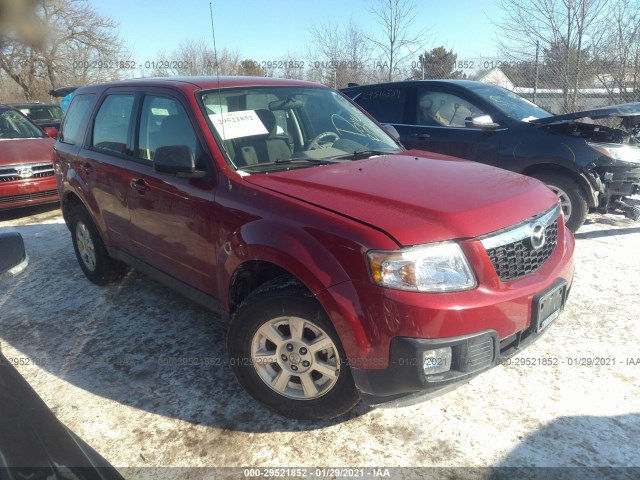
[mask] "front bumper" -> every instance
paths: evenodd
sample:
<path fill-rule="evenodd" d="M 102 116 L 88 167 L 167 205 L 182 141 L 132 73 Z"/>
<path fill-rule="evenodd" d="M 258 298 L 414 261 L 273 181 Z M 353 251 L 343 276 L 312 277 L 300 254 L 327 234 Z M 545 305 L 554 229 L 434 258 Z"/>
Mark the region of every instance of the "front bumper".
<path fill-rule="evenodd" d="M 377 405 L 392 402 L 396 405 L 406 403 L 413 403 L 418 399 L 427 399 L 446 392 L 485 371 L 500 364 L 505 359 L 517 354 L 532 343 L 546 331 L 546 325 L 542 328 L 538 327 L 539 320 L 534 316 L 531 323 L 527 328 L 501 340 L 496 330 L 487 330 L 459 336 L 435 339 L 427 339 L 404 337 L 393 338 L 390 345 L 389 363 L 387 368 L 375 370 L 351 367 L 351 372 L 364 402 L 371 405 Z M 450 364 L 447 371 L 431 374 L 425 374 L 423 352 L 451 348 Z M 563 306 L 571 290 L 564 280 L 559 280 L 554 283 L 554 288 L 558 287 L 562 288 Z"/>
<path fill-rule="evenodd" d="M 38 204 L 51 203 L 57 202 L 59 199 L 54 175 L 44 178 L 7 182 L 0 183 L 0 210 L 29 206 Z"/>

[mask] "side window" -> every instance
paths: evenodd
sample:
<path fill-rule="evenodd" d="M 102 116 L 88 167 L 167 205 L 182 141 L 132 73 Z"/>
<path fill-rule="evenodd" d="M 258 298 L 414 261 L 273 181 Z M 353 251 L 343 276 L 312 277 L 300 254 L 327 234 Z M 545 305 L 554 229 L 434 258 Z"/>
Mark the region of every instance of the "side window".
<path fill-rule="evenodd" d="M 95 94 L 84 94 L 82 95 L 74 95 L 69 106 L 60 129 L 59 140 L 64 143 L 73 145 L 82 144 L 84 139 L 80 138 L 84 125 L 86 124 L 90 108 L 95 98 Z"/>
<path fill-rule="evenodd" d="M 377 120 L 382 123 L 404 123 L 404 110 L 406 98 L 406 88 L 387 88 L 383 89 L 367 90 L 361 94 L 354 100 Z"/>
<path fill-rule="evenodd" d="M 93 131 L 93 136 L 91 145 L 96 149 L 102 150 L 112 153 L 123 155 L 127 153 L 128 136 L 132 115 L 134 100 L 134 94 L 114 94 L 106 97 L 96 115 Z"/>
<path fill-rule="evenodd" d="M 183 107 L 177 100 L 167 97 L 148 95 L 144 99 L 141 114 L 136 156 L 139 159 L 152 162 L 154 153 L 157 148 L 163 146 L 187 145 L 197 159 L 198 153 L 198 144 L 195 132 Z"/>
<path fill-rule="evenodd" d="M 420 125 L 430 126 L 465 127 L 465 119 L 483 115 L 484 113 L 481 109 L 464 99 L 456 95 L 423 89 L 418 89 L 417 123 Z"/>

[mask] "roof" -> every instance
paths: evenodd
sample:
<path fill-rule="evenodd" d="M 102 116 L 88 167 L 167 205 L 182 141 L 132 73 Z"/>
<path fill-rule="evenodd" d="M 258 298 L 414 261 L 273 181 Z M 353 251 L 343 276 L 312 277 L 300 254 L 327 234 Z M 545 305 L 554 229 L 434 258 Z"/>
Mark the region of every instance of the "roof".
<path fill-rule="evenodd" d="M 112 86 L 132 86 L 151 85 L 161 87 L 182 88 L 203 90 L 208 89 L 238 87 L 271 86 L 304 86 L 329 88 L 319 84 L 305 81 L 289 79 L 283 79 L 267 77 L 231 76 L 223 76 L 219 77 L 207 76 L 186 76 L 182 77 L 162 77 L 140 78 L 133 79 L 86 86 L 80 88 L 84 91 L 104 88 Z"/>
<path fill-rule="evenodd" d="M 361 85 L 340 89 L 343 91 L 357 90 L 363 88 L 391 88 L 395 86 L 406 85 L 456 85 L 462 87 L 471 87 L 479 84 L 480 82 L 470 80 L 454 79 L 440 79 L 436 80 L 409 80 L 371 84 Z"/>

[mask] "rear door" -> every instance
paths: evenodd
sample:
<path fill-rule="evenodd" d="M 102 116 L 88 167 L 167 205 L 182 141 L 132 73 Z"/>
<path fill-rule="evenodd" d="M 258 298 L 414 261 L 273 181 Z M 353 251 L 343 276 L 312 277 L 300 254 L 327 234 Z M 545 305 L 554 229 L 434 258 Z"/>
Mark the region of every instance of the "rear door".
<path fill-rule="evenodd" d="M 126 248 L 126 241 L 129 236 L 129 215 L 125 188 L 126 178 L 119 166 L 125 166 L 131 134 L 134 94 L 113 90 L 101 95 L 99 92 L 90 92 L 74 95 L 64 118 L 54 150 L 56 161 L 60 170 L 57 174 L 67 179 L 70 187 L 78 192 L 90 211 L 107 244 Z"/>
<path fill-rule="evenodd" d="M 82 179 L 82 183 L 87 190 L 84 195 L 91 209 L 95 210 L 95 217 L 103 230 L 108 244 L 131 252 L 131 226 L 129 218 L 128 197 L 128 186 L 130 179 L 127 169 L 131 157 L 135 107 L 137 99 L 134 92 L 109 89 L 104 95 L 92 120 L 84 148 L 79 153 L 76 164 L 76 172 Z"/>

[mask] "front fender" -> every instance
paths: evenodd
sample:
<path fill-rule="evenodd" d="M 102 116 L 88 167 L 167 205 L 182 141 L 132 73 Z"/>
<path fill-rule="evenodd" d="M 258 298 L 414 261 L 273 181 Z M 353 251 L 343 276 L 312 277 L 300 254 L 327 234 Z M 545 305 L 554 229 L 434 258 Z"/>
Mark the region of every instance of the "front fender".
<path fill-rule="evenodd" d="M 343 298 L 343 289 L 338 290 L 337 296 L 332 288 L 338 285 L 353 285 L 352 278 L 368 275 L 364 259 L 364 248 L 347 239 L 340 239 L 325 232 L 311 229 L 297 228 L 292 224 L 275 220 L 259 219 L 244 225 L 237 231 L 232 233 L 219 251 L 218 263 L 222 267 L 218 270 L 224 276 L 218 283 L 222 290 L 220 297 L 225 303 L 225 308 L 229 308 L 230 280 L 234 274 L 245 262 L 254 261 L 268 262 L 290 273 L 310 290 L 322 306 L 329 317 L 349 358 L 361 355 L 362 347 L 360 339 L 366 338 L 361 320 L 359 316 L 360 308 L 357 295 L 350 295 L 348 299 Z M 345 314 L 345 302 L 351 306 L 349 315 Z"/>
<path fill-rule="evenodd" d="M 229 291 L 229 279 L 233 277 L 233 273 L 246 261 L 262 261 L 271 263 L 289 272 L 315 294 L 319 291 L 350 279 L 349 274 L 337 260 L 334 251 L 330 251 L 329 247 L 309 230 L 296 228 L 293 224 L 262 218 L 243 225 L 236 231 L 231 233 L 219 251 L 217 262 L 221 266 L 219 270 L 226 279 L 220 278 L 220 284 L 227 290 L 221 293 L 220 298 L 227 299 Z"/>

